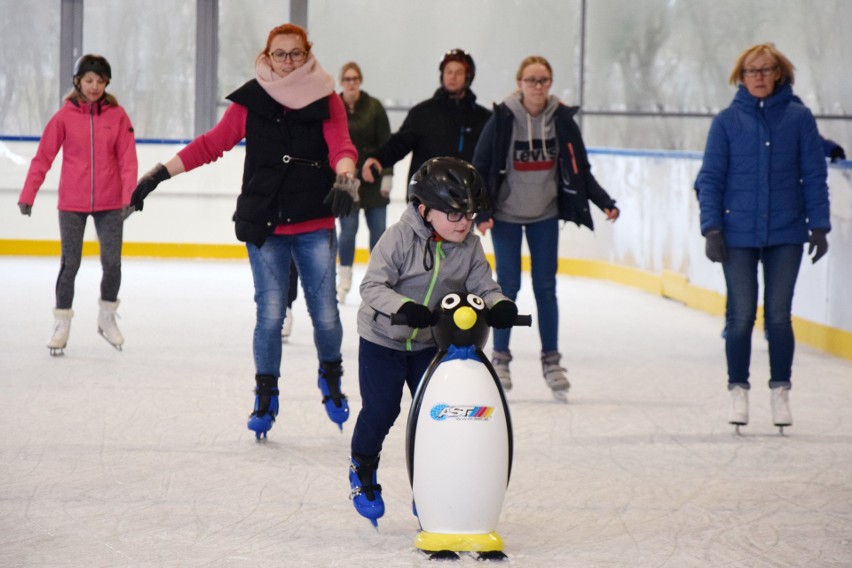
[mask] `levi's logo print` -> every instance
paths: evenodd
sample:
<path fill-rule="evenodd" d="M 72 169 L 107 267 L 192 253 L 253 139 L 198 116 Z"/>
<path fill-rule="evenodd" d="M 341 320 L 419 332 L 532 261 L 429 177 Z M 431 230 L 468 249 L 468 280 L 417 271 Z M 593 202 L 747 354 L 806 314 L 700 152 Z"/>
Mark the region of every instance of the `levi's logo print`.
<path fill-rule="evenodd" d="M 531 149 L 529 142 L 525 140 L 516 140 L 514 144 L 513 153 L 513 168 L 517 171 L 546 171 L 553 168 L 557 153 L 556 137 L 547 140 L 544 148 L 540 139 L 533 140 Z"/>

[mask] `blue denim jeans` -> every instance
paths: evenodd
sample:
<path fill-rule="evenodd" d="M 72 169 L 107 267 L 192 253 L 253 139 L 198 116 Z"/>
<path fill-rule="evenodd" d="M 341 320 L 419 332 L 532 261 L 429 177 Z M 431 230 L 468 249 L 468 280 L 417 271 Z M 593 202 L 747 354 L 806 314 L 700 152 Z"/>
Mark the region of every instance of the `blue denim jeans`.
<path fill-rule="evenodd" d="M 436 353 L 438 348 L 430 348 L 415 352 L 400 351 L 381 346 L 361 338 L 359 348 L 359 385 L 362 404 L 353 433 L 351 445 L 352 455 L 371 457 L 378 456 L 381 451 L 383 442 L 399 414 L 403 392 L 403 388 L 406 384 L 413 399 L 419 383 Z"/>
<path fill-rule="evenodd" d="M 558 351 L 558 333 L 559 317 L 556 290 L 556 276 L 558 265 L 558 243 L 559 237 L 558 218 L 554 217 L 536 223 L 522 224 L 503 222 L 495 220 L 491 231 L 496 263 L 497 280 L 504 294 L 512 300 L 516 300 L 521 283 L 521 265 L 522 237 L 525 232 L 531 259 L 531 269 L 532 283 L 537 309 L 537 321 L 543 352 Z M 509 351 L 511 329 L 494 329 L 493 348 L 498 351 Z"/>
<path fill-rule="evenodd" d="M 256 319 L 253 341 L 253 352 L 257 374 L 280 376 L 282 347 L 281 342 L 281 331 L 287 306 L 290 278 L 291 257 L 295 262 L 302 284 L 306 304 L 313 324 L 314 340 L 320 362 L 341 361 L 342 326 L 339 315 L 335 290 L 336 237 L 334 230 L 320 230 L 298 235 L 271 235 L 261 247 L 246 243 L 255 287 Z"/>
<path fill-rule="evenodd" d="M 348 216 L 340 218 L 339 248 L 340 264 L 344 266 L 353 266 L 356 242 L 356 236 L 359 226 L 359 211 L 363 211 L 369 229 L 369 250 L 371 251 L 386 228 L 386 207 L 376 207 L 367 209 L 357 210 Z"/>
<path fill-rule="evenodd" d="M 803 253 L 803 245 L 781 245 L 761 248 L 728 248 L 728 257 L 723 266 L 727 289 L 726 346 L 729 386 L 736 385 L 749 388 L 749 374 L 752 334 L 755 321 L 758 301 L 758 264 L 763 264 L 764 298 L 764 318 L 769 350 L 770 375 L 769 382 L 770 387 L 790 387 L 792 364 L 795 346 L 791 317 L 793 295 Z"/>

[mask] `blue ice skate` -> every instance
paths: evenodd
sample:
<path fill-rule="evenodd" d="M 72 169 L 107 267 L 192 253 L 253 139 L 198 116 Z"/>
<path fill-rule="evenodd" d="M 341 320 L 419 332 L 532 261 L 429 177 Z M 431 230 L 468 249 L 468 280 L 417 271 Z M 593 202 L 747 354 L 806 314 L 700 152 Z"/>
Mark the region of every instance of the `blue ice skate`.
<path fill-rule="evenodd" d="M 279 410 L 279 391 L 277 383 L 278 378 L 270 375 L 256 375 L 256 382 L 257 385 L 255 390 L 256 396 L 254 409 L 249 418 L 247 426 L 250 430 L 254 431 L 258 440 L 267 437 L 267 432 L 271 429 Z"/>
<path fill-rule="evenodd" d="M 351 489 L 350 497 L 357 512 L 362 516 L 370 520 L 374 527 L 378 527 L 377 519 L 383 516 L 385 509 L 381 493 L 381 487 L 377 482 L 377 469 L 379 458 L 370 459 L 362 457 L 358 459 L 352 456 L 349 473 L 349 477 Z"/>
<path fill-rule="evenodd" d="M 322 402 L 329 418 L 333 422 L 342 430 L 342 424 L 347 421 L 349 414 L 349 408 L 347 398 L 341 391 L 341 378 L 343 371 L 340 360 L 335 362 L 321 362 L 319 370 L 318 386 L 323 396 Z"/>

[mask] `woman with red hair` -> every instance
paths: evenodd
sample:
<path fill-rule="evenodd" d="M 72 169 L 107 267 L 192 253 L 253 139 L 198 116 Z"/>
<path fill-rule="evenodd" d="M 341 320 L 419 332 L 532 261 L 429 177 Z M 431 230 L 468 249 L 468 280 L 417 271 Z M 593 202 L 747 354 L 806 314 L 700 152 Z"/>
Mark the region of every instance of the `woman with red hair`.
<path fill-rule="evenodd" d="M 278 385 L 282 353 L 281 331 L 287 305 L 291 257 L 300 275 L 312 323 L 319 362 L 318 382 L 327 416 L 341 428 L 349 413 L 347 400 L 341 389 L 342 366 L 341 353 L 342 329 L 335 294 L 337 244 L 334 217 L 350 214 L 358 197 L 358 180 L 354 176 L 357 152 L 349 137 L 345 108 L 334 90 L 334 78 L 324 71 L 312 53 L 305 29 L 290 23 L 271 29 L 264 48 L 256 58 L 255 77 L 227 97 L 231 102 L 218 125 L 192 142 L 164 164 L 158 164 L 140 179 L 130 204 L 142 211 L 144 198 L 162 181 L 214 161 L 245 138 L 246 145 L 243 181 L 234 216 L 236 237 L 246 245 L 255 286 L 256 322 L 253 337 L 256 390 L 255 404 L 247 425 L 259 438 L 265 437 L 279 412 Z"/>

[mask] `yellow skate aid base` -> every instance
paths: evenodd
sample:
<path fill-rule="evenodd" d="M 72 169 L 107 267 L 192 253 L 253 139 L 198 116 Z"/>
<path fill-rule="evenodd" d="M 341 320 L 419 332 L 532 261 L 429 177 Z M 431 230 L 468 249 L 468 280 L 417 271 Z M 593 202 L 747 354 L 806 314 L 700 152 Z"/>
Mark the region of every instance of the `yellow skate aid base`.
<path fill-rule="evenodd" d="M 421 530 L 415 540 L 415 548 L 429 552 L 435 552 L 445 550 L 457 552 L 479 552 L 502 551 L 504 546 L 502 538 L 495 532 L 484 534 L 451 534 L 431 533 Z"/>

